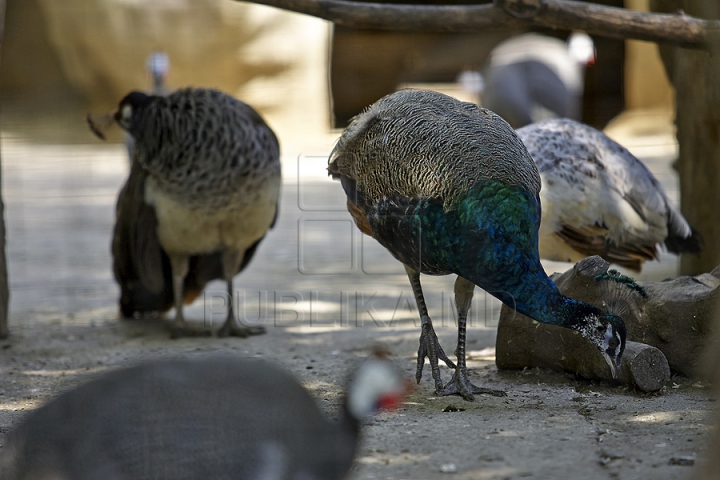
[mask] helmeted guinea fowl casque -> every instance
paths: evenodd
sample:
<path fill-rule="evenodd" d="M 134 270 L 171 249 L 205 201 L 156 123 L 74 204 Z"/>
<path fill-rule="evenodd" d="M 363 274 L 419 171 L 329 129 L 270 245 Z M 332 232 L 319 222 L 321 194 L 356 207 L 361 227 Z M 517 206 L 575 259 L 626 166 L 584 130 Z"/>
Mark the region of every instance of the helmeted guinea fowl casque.
<path fill-rule="evenodd" d="M 589 255 L 598 255 L 608 261 L 638 272 L 645 261 L 658 259 L 658 246 L 663 244 L 672 253 L 698 253 L 702 245 L 702 237 L 690 226 L 677 207 L 670 201 L 661 185 L 644 164 L 626 149 L 593 127 L 568 119 L 552 119 L 522 127 L 516 131 L 538 167 L 543 185 L 540 195 L 542 207 L 542 218 L 539 234 L 539 250 L 541 258 L 559 261 L 579 261 Z"/>
<path fill-rule="evenodd" d="M 211 279 L 221 278 L 226 281 L 230 303 L 227 319 L 218 334 L 244 336 L 265 331 L 262 327 L 241 326 L 233 314 L 232 278 L 246 267 L 266 233 L 276 220 L 281 179 L 278 141 L 272 130 L 250 106 L 224 93 L 211 89 L 187 88 L 165 96 L 150 96 L 133 91 L 121 101 L 113 120 L 134 137 L 135 145 L 130 175 L 118 198 L 116 222 L 112 247 L 115 277 L 121 288 L 120 308 L 124 316 L 131 316 L 136 313 L 163 312 L 174 306 L 177 310 L 172 332 L 179 335 L 190 331 L 183 317 L 183 301 L 191 302 Z M 103 126 L 89 118 L 91 128 L 101 135 Z"/>
<path fill-rule="evenodd" d="M 0 458 L 0 476 L 5 480 L 40 478 L 94 480 L 99 478 L 137 480 L 168 478 L 180 480 L 215 479 L 307 479 L 330 480 L 344 478 L 350 468 L 358 446 L 361 420 L 378 410 L 397 407 L 407 390 L 407 382 L 388 358 L 370 357 L 357 367 L 349 381 L 339 420 L 331 423 L 321 411 L 312 397 L 293 377 L 277 366 L 256 358 L 211 357 L 202 359 L 163 360 L 111 372 L 61 395 L 27 416 L 9 435 Z"/>
<path fill-rule="evenodd" d="M 507 123 L 491 111 L 435 92 L 416 90 L 402 90 L 381 99 L 355 118 L 342 135 L 331 155 L 328 169 L 333 178 L 340 180 L 347 196 L 348 208 L 360 230 L 374 238 L 405 266 L 415 297 L 422 323 L 416 378 L 420 381 L 425 356 L 429 358 L 437 394 L 459 394 L 470 400 L 474 393 L 487 391 L 471 384 L 467 377 L 465 358 L 466 320 L 475 284 L 516 310 L 538 321 L 576 330 L 598 348 L 614 372 L 620 361 L 626 338 L 625 326 L 619 317 L 584 303 L 563 296 L 541 266 L 538 253 L 538 231 L 541 214 L 539 195 L 541 183 L 537 169 L 521 141 Z M 458 315 L 457 365 L 448 359 L 438 342 L 422 293 L 420 273 L 435 275 L 458 274 L 454 289 Z M 444 387 L 438 367 L 439 359 L 455 370 L 452 380 Z"/>

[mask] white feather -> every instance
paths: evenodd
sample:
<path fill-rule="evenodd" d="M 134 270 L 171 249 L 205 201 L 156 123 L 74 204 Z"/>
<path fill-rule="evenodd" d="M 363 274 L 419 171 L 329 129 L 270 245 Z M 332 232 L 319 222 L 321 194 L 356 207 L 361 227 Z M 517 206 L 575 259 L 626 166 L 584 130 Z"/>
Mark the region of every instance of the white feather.
<path fill-rule="evenodd" d="M 690 226 L 666 195 L 660 184 L 643 164 L 626 149 L 592 127 L 567 119 L 553 119 L 529 125 L 517 131 L 539 169 L 542 180 L 541 198 L 542 216 L 540 231 L 540 256 L 551 260 L 577 261 L 585 256 L 573 250 L 554 234 L 566 225 L 590 235 L 604 237 L 615 245 L 631 244 L 653 247 L 663 243 L 670 231 L 684 239 L 692 234 Z"/>

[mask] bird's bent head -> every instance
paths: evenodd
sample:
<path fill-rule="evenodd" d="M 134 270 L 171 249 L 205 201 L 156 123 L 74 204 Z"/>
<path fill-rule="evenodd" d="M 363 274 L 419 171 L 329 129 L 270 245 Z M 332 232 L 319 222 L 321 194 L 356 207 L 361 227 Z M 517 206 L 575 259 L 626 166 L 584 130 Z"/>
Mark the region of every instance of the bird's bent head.
<path fill-rule="evenodd" d="M 115 121 L 124 129 L 129 132 L 132 128 L 134 115 L 145 106 L 151 102 L 152 97 L 137 91 L 133 91 L 127 95 L 122 99 L 116 112 L 104 114 L 93 114 L 91 113 L 87 115 L 87 121 L 90 129 L 97 137 L 103 140 L 105 139 L 105 133 Z"/>
<path fill-rule="evenodd" d="M 613 378 L 617 377 L 622 357 L 625 347 L 627 334 L 625 325 L 622 319 L 616 315 L 591 307 L 578 324 L 573 328 L 581 334 L 597 347 L 610 367 Z"/>
<path fill-rule="evenodd" d="M 127 95 L 120 101 L 118 109 L 114 114 L 114 118 L 121 127 L 127 131 L 131 130 L 133 122 L 133 118 L 137 112 L 150 103 L 152 97 L 139 91 L 133 91 Z"/>

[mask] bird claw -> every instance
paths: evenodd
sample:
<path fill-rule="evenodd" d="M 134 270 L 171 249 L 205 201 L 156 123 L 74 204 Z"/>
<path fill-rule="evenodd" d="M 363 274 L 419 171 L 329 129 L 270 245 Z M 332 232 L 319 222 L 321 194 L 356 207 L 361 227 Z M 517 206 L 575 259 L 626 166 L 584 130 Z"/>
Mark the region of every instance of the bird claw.
<path fill-rule="evenodd" d="M 458 395 L 462 396 L 465 401 L 474 401 L 474 394 L 487 394 L 500 397 L 504 397 L 508 395 L 505 391 L 479 387 L 476 386 L 470 382 L 467 376 L 467 372 L 456 367 L 456 371 L 451 381 L 443 388 L 436 390 L 436 394 L 440 396 Z"/>
<path fill-rule="evenodd" d="M 449 359 L 440 345 L 436 334 L 428 318 L 428 322 L 423 322 L 417 359 L 416 378 L 417 383 L 420 383 L 424 366 L 424 361 L 427 356 L 431 367 L 432 376 L 435 381 L 436 391 L 443 391 L 443 386 L 437 361 L 442 360 L 449 368 L 456 369 L 455 364 Z"/>

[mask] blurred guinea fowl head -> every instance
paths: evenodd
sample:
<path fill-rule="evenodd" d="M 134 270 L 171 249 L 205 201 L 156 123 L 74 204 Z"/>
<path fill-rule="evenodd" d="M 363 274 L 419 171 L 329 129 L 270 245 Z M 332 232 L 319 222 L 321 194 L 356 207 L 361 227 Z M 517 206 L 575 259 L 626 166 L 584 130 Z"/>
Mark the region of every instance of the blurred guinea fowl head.
<path fill-rule="evenodd" d="M 576 32 L 571 34 L 567 41 L 568 49 L 570 56 L 582 65 L 591 65 L 595 62 L 596 56 L 596 50 L 592 38 L 584 32 Z"/>
<path fill-rule="evenodd" d="M 346 405 L 348 413 L 356 419 L 361 420 L 373 413 L 382 410 L 392 410 L 397 408 L 412 388 L 412 383 L 406 378 L 398 367 L 389 357 L 386 351 L 376 349 L 372 356 L 362 362 L 354 371 L 349 380 L 346 395 Z"/>
<path fill-rule="evenodd" d="M 160 51 L 156 51 L 149 55 L 146 61 L 146 69 L 153 79 L 154 87 L 158 88 L 163 86 L 164 80 L 168 73 L 170 64 L 168 55 L 164 52 Z"/>

